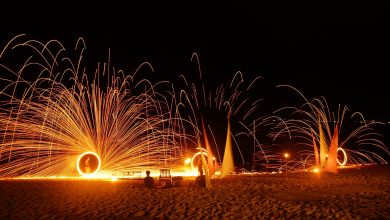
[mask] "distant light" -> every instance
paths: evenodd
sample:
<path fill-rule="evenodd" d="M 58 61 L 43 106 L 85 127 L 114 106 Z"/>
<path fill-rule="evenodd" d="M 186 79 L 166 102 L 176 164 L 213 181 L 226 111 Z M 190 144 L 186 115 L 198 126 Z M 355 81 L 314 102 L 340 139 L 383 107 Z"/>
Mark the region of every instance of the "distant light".
<path fill-rule="evenodd" d="M 285 153 L 284 156 L 286 159 L 289 158 L 289 154 L 287 153 Z"/>
<path fill-rule="evenodd" d="M 190 164 L 191 162 L 191 158 L 186 158 L 188 159 L 185 159 L 184 163 L 186 164 Z"/>
<path fill-rule="evenodd" d="M 214 162 L 216 159 L 214 156 L 213 158 Z"/>
<path fill-rule="evenodd" d="M 313 171 L 315 173 L 319 173 L 320 172 L 319 168 L 314 168 Z"/>
<path fill-rule="evenodd" d="M 325 158 L 328 158 L 328 154 L 324 155 L 327 157 Z"/>
<path fill-rule="evenodd" d="M 113 182 L 118 180 L 119 179 L 115 176 L 114 175 L 111 179 L 112 182 L 113 180 Z"/>

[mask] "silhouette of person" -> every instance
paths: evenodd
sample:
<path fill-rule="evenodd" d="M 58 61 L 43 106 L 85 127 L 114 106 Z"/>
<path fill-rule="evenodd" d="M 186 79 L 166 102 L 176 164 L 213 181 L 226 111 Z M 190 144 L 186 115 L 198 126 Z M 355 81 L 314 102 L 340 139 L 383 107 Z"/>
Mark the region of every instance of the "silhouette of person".
<path fill-rule="evenodd" d="M 148 188 L 153 188 L 154 184 L 154 180 L 150 175 L 150 171 L 148 171 L 150 170 L 146 171 L 146 175 L 147 175 L 144 179 L 144 185 Z"/>
<path fill-rule="evenodd" d="M 201 169 L 199 169 L 199 174 L 201 174 L 197 177 L 196 178 L 195 182 L 195 186 L 204 188 L 205 186 L 206 188 L 206 181 L 204 173 L 203 175 L 203 170 Z"/>
<path fill-rule="evenodd" d="M 84 165 L 85 163 L 85 171 L 87 174 L 91 173 L 90 161 L 90 157 L 88 155 L 87 160 L 86 158 Z"/>
<path fill-rule="evenodd" d="M 199 176 L 203 174 L 203 170 L 201 158 L 198 158 L 198 176 Z"/>

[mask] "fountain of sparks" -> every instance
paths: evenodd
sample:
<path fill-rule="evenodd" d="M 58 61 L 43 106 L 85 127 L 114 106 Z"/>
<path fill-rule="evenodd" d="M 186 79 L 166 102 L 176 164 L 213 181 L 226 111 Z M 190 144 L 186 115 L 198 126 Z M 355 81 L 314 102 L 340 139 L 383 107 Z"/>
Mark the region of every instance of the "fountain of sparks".
<path fill-rule="evenodd" d="M 149 63 L 142 63 L 133 74 L 128 74 L 111 66 L 109 57 L 107 63 L 97 65 L 93 79 L 89 78 L 91 74 L 83 65 L 82 59 L 86 49 L 84 40 L 79 37 L 74 50 L 68 51 L 62 43 L 56 40 L 51 40 L 45 43 L 35 40 L 26 39 L 26 35 L 18 35 L 6 44 L 0 55 L 0 80 L 1 84 L 0 93 L 0 178 L 65 176 L 69 177 L 86 176 L 110 176 L 117 170 L 132 170 L 157 169 L 174 166 L 183 149 L 182 141 L 186 138 L 181 128 L 183 124 L 171 98 L 157 92 L 158 87 L 171 84 L 161 82 L 154 84 L 145 79 L 135 81 L 135 75 L 142 68 L 148 67 L 153 71 Z M 15 57 L 22 62 L 17 65 Z M 76 59 L 72 59 L 72 52 L 76 55 Z"/>
<path fill-rule="evenodd" d="M 197 68 L 197 74 L 190 76 L 180 76 L 184 86 L 180 91 L 178 99 L 186 109 L 187 114 L 182 114 L 183 118 L 192 123 L 195 129 L 187 132 L 192 138 L 192 143 L 193 149 L 202 149 L 195 155 L 207 154 L 207 165 L 210 177 L 219 168 L 218 174 L 222 172 L 218 164 L 226 165 L 229 173 L 234 167 L 234 158 L 241 159 L 238 164 L 246 164 L 248 159 L 248 154 L 254 154 L 261 151 L 266 161 L 269 153 L 273 153 L 271 149 L 263 147 L 260 140 L 265 132 L 267 126 L 272 127 L 274 122 L 282 119 L 276 116 L 266 117 L 260 115 L 260 107 L 262 99 L 257 98 L 253 90 L 257 84 L 263 77 L 259 76 L 251 80 L 244 79 L 242 71 L 236 72 L 229 84 L 222 83 L 213 90 L 212 87 L 207 85 L 207 75 L 202 74 L 199 56 L 194 52 L 190 60 L 195 63 Z M 235 156 L 228 156 L 229 160 L 223 161 L 221 159 L 226 157 L 220 151 L 219 145 L 225 145 L 225 155 L 227 150 L 229 154 L 234 152 Z M 228 126 L 231 122 L 231 129 L 226 129 L 224 125 Z M 219 138 L 217 137 L 227 137 L 226 140 Z M 220 132 L 227 130 L 227 133 Z"/>
<path fill-rule="evenodd" d="M 274 112 L 278 114 L 291 115 L 283 123 L 275 127 L 276 132 L 273 132 L 274 139 L 286 135 L 290 138 L 302 141 L 295 145 L 303 147 L 295 156 L 296 160 L 291 162 L 293 169 L 304 169 L 310 167 L 314 167 L 331 172 L 337 172 L 337 168 L 348 165 L 374 164 L 378 163 L 387 164 L 387 162 L 382 155 L 390 155 L 389 151 L 385 144 L 380 140 L 381 135 L 375 131 L 375 126 L 384 124 L 376 121 L 366 121 L 360 112 L 356 112 L 349 114 L 350 110 L 346 107 L 339 106 L 338 112 L 331 112 L 325 97 L 315 98 L 310 101 L 300 92 L 293 87 L 281 85 L 280 87 L 287 87 L 292 89 L 300 95 L 305 101 L 301 107 L 284 107 Z M 357 123 L 352 121 L 358 121 L 363 123 Z M 352 122 L 347 121 L 349 118 Z"/>

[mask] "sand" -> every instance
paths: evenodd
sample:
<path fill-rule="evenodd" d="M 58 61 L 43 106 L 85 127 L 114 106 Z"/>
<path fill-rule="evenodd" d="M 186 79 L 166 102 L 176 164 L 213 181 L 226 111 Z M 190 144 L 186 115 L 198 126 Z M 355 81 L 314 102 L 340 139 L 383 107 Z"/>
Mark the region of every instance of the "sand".
<path fill-rule="evenodd" d="M 196 188 L 188 185 L 194 180 L 187 180 L 183 182 L 183 186 L 164 189 L 146 189 L 140 180 L 120 180 L 116 182 L 91 180 L 0 180 L 0 219 L 172 219 L 390 219 L 390 168 L 385 166 L 366 168 L 340 170 L 339 174 L 322 173 L 318 174 L 308 172 L 283 174 L 241 175 L 233 175 L 221 180 L 213 180 L 213 187 L 209 189 Z"/>

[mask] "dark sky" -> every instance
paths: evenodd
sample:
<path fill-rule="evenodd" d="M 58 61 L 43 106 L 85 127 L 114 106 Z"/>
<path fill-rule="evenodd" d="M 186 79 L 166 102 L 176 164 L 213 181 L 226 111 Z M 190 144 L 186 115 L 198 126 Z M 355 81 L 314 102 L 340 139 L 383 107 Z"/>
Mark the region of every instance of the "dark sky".
<path fill-rule="evenodd" d="M 388 23 L 384 5 L 365 4 L 339 5 L 287 5 L 270 7 L 257 2 L 248 4 L 237 1 L 232 3 L 195 4 L 159 3 L 144 3 L 135 5 L 127 2 L 122 5 L 104 3 L 85 6 L 65 2 L 54 5 L 49 9 L 34 7 L 10 7 L 0 13 L 0 44 L 3 45 L 16 34 L 24 33 L 35 39 L 42 41 L 57 39 L 64 43 L 67 48 L 73 48 L 78 37 L 84 37 L 87 47 L 85 63 L 91 70 L 95 68 L 97 63 L 106 61 L 109 47 L 111 50 L 111 60 L 114 65 L 129 72 L 134 71 L 143 61 L 148 61 L 155 67 L 154 79 L 176 80 L 179 74 L 195 73 L 196 66 L 190 62 L 191 54 L 195 51 L 199 54 L 205 82 L 212 84 L 229 83 L 234 73 L 240 69 L 246 78 L 251 79 L 259 75 L 265 77 L 264 83 L 259 85 L 255 95 L 261 98 L 266 97 L 268 108 L 273 109 L 286 105 L 302 104 L 302 100 L 297 96 L 287 95 L 293 91 L 284 88 L 274 89 L 277 84 L 288 84 L 297 88 L 309 98 L 324 96 L 335 112 L 338 104 L 349 106 L 352 112 L 359 111 L 369 119 L 390 122 L 390 96 L 388 75 L 390 71 L 388 56 L 390 49 Z M 384 126 L 385 137 L 390 134 L 390 123 Z"/>
<path fill-rule="evenodd" d="M 387 74 L 390 72 L 388 62 L 389 42 L 388 25 L 385 15 L 385 8 L 381 5 L 366 4 L 321 6 L 307 5 L 288 5 L 269 8 L 265 5 L 237 3 L 212 4 L 190 4 L 186 5 L 145 3 L 137 5 L 97 5 L 87 7 L 78 5 L 58 5 L 51 9 L 11 9 L 1 15 L 0 39 L 2 45 L 13 36 L 20 33 L 25 33 L 38 40 L 58 39 L 71 48 L 78 37 L 84 37 L 87 45 L 87 61 L 94 66 L 99 61 L 105 61 L 110 47 L 112 60 L 116 66 L 131 72 L 142 62 L 147 61 L 151 62 L 155 68 L 157 77 L 172 79 L 194 67 L 190 60 L 192 52 L 197 52 L 200 56 L 202 67 L 207 80 L 229 82 L 235 72 L 240 70 L 249 78 L 256 75 L 262 75 L 271 85 L 284 84 L 293 85 L 310 98 L 322 95 L 331 103 L 335 105 L 340 104 L 349 106 L 353 111 L 360 111 L 370 119 L 390 121 L 389 114 L 390 110 Z"/>

